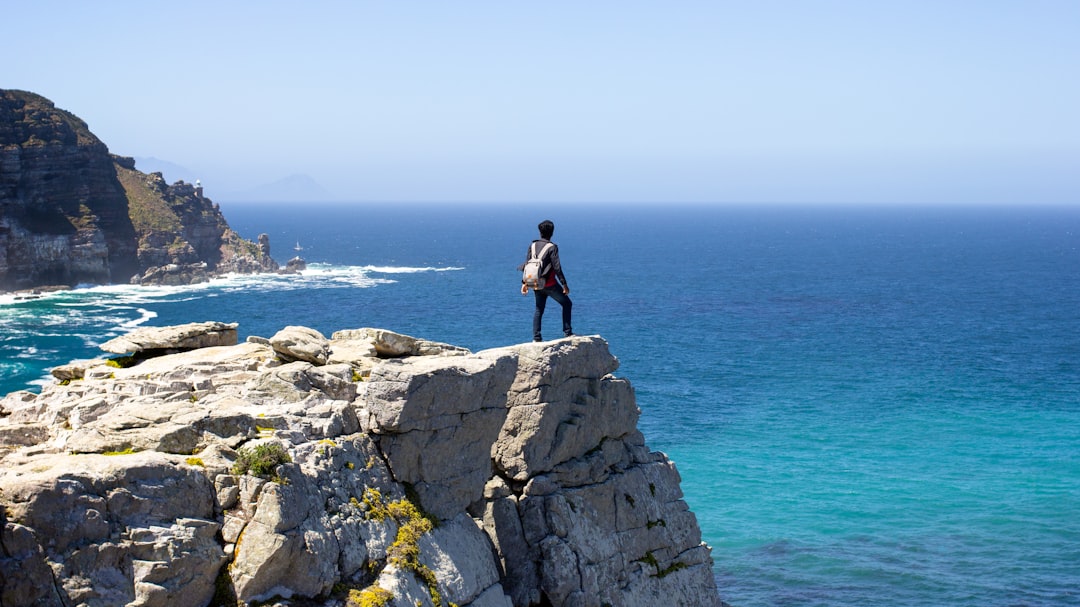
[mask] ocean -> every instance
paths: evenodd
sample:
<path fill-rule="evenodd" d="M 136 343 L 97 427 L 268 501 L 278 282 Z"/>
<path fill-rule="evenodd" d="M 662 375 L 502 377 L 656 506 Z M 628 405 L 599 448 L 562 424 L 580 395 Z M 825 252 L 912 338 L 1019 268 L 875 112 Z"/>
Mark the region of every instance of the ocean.
<path fill-rule="evenodd" d="M 269 336 L 286 325 L 307 325 L 327 333 L 370 325 L 478 350 L 531 340 L 532 298 L 520 296 L 518 267 L 541 219 L 552 219 L 574 304 L 574 332 L 604 336 L 636 390 L 642 430 L 651 449 L 667 452 L 679 468 L 686 499 L 712 549 L 721 597 L 736 606 L 1080 606 L 1080 207 L 548 205 L 369 205 L 222 205 L 228 222 L 247 239 L 269 233 L 274 257 L 282 263 L 299 251 L 311 268 L 301 276 L 244 276 L 177 288 L 93 287 L 21 301 L 0 295 L 0 392 L 38 388 L 50 366 L 99 355 L 98 344 L 136 327 L 210 320 L 238 322 L 241 336 Z M 545 338 L 559 337 L 559 307 L 552 302 L 545 317 Z"/>

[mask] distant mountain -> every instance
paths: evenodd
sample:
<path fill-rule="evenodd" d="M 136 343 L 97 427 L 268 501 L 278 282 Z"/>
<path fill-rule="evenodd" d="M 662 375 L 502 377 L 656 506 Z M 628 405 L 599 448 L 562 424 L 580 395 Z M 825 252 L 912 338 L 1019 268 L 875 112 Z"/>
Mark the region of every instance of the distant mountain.
<path fill-rule="evenodd" d="M 181 180 L 193 184 L 199 178 L 194 172 L 187 168 L 171 162 L 153 157 L 135 157 L 136 168 L 141 172 L 148 174 L 156 172 L 162 173 L 166 183 L 174 183 Z"/>
<path fill-rule="evenodd" d="M 312 202 L 333 200 L 333 195 L 309 175 L 303 174 L 293 174 L 270 183 L 247 189 L 238 189 L 236 183 L 222 183 L 207 176 L 212 180 L 206 182 L 208 195 L 212 194 L 215 199 L 226 201 L 261 202 Z M 194 172 L 186 167 L 164 160 L 153 157 L 135 157 L 136 167 L 143 173 L 161 172 L 167 184 L 182 181 L 192 184 L 202 178 Z"/>
<path fill-rule="evenodd" d="M 304 202 L 327 201 L 333 198 L 332 194 L 310 176 L 305 174 L 294 174 L 268 184 L 242 191 L 221 193 L 218 197 L 225 200 L 260 202 Z"/>

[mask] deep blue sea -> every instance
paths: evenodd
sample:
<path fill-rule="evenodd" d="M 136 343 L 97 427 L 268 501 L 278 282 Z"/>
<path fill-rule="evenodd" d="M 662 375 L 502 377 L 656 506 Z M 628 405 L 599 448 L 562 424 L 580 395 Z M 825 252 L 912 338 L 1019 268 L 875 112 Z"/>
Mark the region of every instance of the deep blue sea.
<path fill-rule="evenodd" d="M 21 302 L 0 296 L 0 392 L 34 388 L 52 365 L 100 354 L 96 344 L 139 326 L 215 320 L 239 322 L 241 335 L 271 335 L 287 324 L 308 325 L 324 333 L 371 325 L 478 350 L 530 340 L 532 298 L 520 296 L 518 267 L 541 219 L 552 218 L 573 301 L 575 333 L 603 335 L 635 387 L 647 443 L 677 462 L 686 496 L 712 549 L 722 598 L 737 606 L 1080 606 L 1080 207 L 864 207 L 539 205 L 230 205 L 222 208 L 231 224 L 248 239 L 269 233 L 275 258 L 284 263 L 299 242 L 312 269 L 300 277 L 235 277 L 187 288 L 91 287 Z M 545 337 L 559 336 L 558 307 L 552 304 L 545 319 Z"/>

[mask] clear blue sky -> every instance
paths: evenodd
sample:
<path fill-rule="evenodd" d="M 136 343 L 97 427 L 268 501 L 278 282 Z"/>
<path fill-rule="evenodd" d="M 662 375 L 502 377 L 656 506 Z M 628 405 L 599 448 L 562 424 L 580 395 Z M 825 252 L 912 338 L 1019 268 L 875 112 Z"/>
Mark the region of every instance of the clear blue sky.
<path fill-rule="evenodd" d="M 163 159 L 189 168 L 201 177 L 209 193 L 254 187 L 293 173 L 308 174 L 339 198 L 362 200 L 1027 203 L 1080 203 L 1080 0 L 859 0 L 443 2 L 104 1 L 5 2 L 0 87 L 36 91 L 83 118 L 114 153 Z"/>

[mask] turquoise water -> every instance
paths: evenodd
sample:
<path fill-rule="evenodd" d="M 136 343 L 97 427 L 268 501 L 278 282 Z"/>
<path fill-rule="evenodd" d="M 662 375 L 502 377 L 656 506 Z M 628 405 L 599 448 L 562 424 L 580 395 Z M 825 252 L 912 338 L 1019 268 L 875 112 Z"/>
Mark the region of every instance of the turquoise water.
<path fill-rule="evenodd" d="M 149 290 L 126 287 L 83 289 L 28 302 L 0 300 L 2 391 L 32 387 L 50 365 L 97 354 L 96 344 L 134 327 L 213 319 L 239 322 L 242 335 L 270 335 L 286 324 L 304 324 L 328 333 L 343 328 L 377 326 L 478 349 L 529 340 L 532 300 L 518 294 L 517 267 L 540 219 L 552 218 L 575 305 L 575 332 L 604 335 L 636 389 L 647 442 L 675 459 L 683 478 L 683 488 L 713 553 L 722 597 L 738 607 L 785 605 L 1080 605 L 1080 208 L 816 208 L 554 206 L 539 213 L 531 207 L 306 206 L 298 210 L 236 204 L 223 210 L 232 225 L 248 238 L 269 232 L 277 260 L 286 261 L 299 240 L 313 269 L 302 277 L 239 277 L 194 287 Z M 559 335 L 557 307 L 544 318 L 547 337 Z"/>

